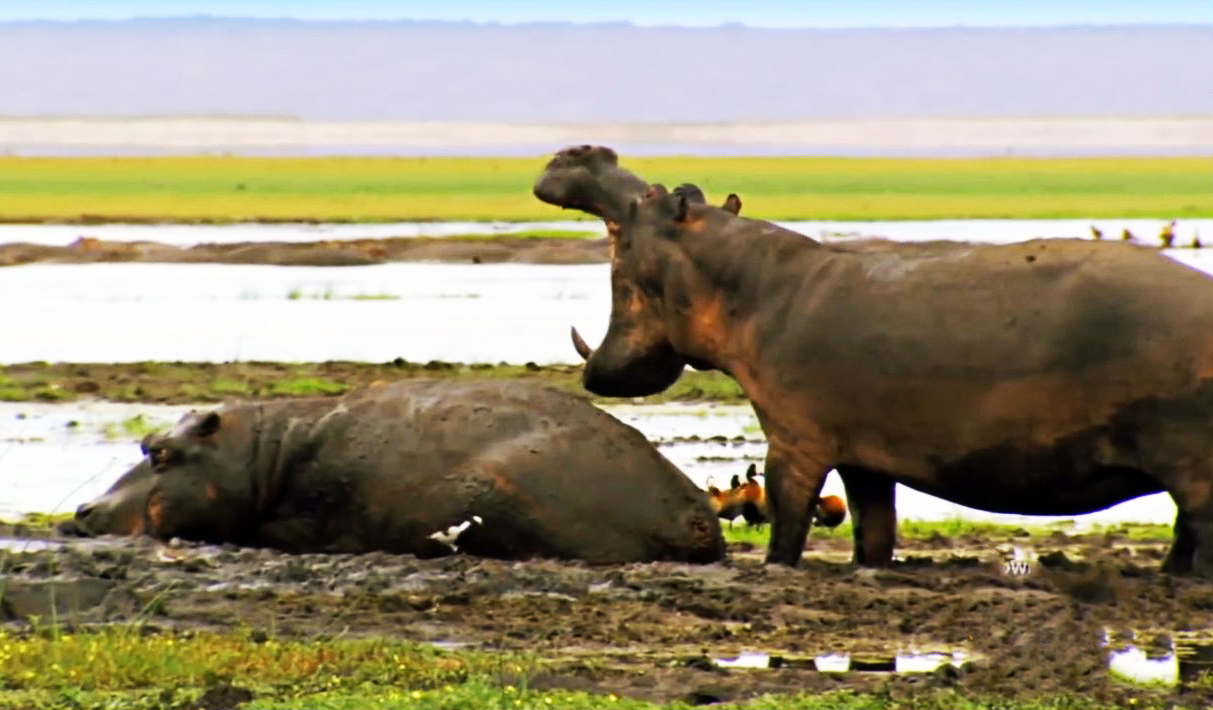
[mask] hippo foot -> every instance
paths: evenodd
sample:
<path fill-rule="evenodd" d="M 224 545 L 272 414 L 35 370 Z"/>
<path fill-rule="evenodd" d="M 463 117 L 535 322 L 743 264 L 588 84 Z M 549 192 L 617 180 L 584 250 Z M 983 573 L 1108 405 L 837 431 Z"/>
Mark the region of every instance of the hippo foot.
<path fill-rule="evenodd" d="M 1198 523 L 1189 523 L 1189 528 L 1194 539 L 1193 551 L 1190 557 L 1190 574 L 1201 579 L 1213 580 L 1213 521 L 1206 522 L 1202 521 Z"/>

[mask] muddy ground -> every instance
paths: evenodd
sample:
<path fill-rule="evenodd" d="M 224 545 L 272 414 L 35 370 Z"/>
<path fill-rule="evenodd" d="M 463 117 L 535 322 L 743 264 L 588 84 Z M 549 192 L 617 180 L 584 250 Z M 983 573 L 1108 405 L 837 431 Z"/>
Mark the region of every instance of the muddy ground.
<path fill-rule="evenodd" d="M 860 570 L 848 565 L 849 543 L 816 539 L 802 569 L 763 566 L 759 549 L 735 544 L 729 562 L 707 566 L 656 564 L 597 567 L 549 561 L 507 562 L 457 556 L 433 561 L 384 554 L 293 556 L 255 549 L 158 544 L 148 540 L 57 540 L 52 532 L 9 526 L 0 536 L 29 538 L 0 553 L 8 587 L 0 611 L 8 627 L 24 628 L 33 613 L 49 619 L 54 597 L 60 622 L 75 626 L 144 620 L 154 629 L 229 629 L 243 623 L 264 634 L 307 639 L 360 634 L 538 652 L 547 662 L 529 682 L 532 687 L 584 689 L 652 699 L 726 700 L 766 693 L 847 688 L 907 693 L 941 687 L 1020 698 L 1063 693 L 1121 703 L 1147 692 L 1168 692 L 1182 708 L 1213 702 L 1209 684 L 1150 691 L 1110 679 L 1103 632 L 1163 633 L 1213 628 L 1213 585 L 1156 573 L 1166 545 L 1093 534 L 1069 537 L 1062 533 L 1034 547 L 1040 557 L 1025 577 L 1007 574 L 1001 557 L 1014 539 L 946 539 L 905 543 L 903 560 L 886 571 Z M 967 652 L 970 661 L 924 673 L 881 673 L 896 652 Z M 765 651 L 785 659 L 780 669 L 719 668 L 713 659 L 736 657 L 740 651 Z M 847 653 L 873 670 L 827 673 L 813 669 L 812 657 L 833 652 Z M 1213 658 L 1207 649 L 1180 668 L 1189 677 Z"/>
<path fill-rule="evenodd" d="M 34 263 L 90 263 L 113 262 L 252 264 L 292 266 L 351 266 L 379 264 L 389 262 L 575 264 L 606 263 L 609 259 L 609 243 L 607 238 L 544 236 L 496 236 L 470 235 L 446 237 L 412 237 L 317 241 L 313 242 L 249 242 L 179 246 L 149 241 L 111 241 L 82 236 L 66 247 L 23 243 L 0 243 L 0 267 Z M 969 245 L 965 242 L 939 240 L 916 242 L 901 242 L 879 238 L 857 238 L 842 236 L 829 245 L 845 250 L 874 251 L 906 250 L 928 252 Z M 1183 246 L 1199 247 L 1199 240 Z"/>
<path fill-rule="evenodd" d="M 118 402 L 138 402 L 162 404 L 186 404 L 256 398 L 334 395 L 355 388 L 413 378 L 471 378 L 484 377 L 535 380 L 601 402 L 619 403 L 619 399 L 594 398 L 581 387 L 582 366 L 522 364 L 470 364 L 435 361 L 420 364 L 399 359 L 384 363 L 333 361 L 317 363 L 245 362 L 35 363 L 0 365 L 0 400 L 58 402 L 92 398 Z M 747 400 L 734 380 L 719 372 L 686 372 L 675 385 L 660 394 L 634 400 L 638 402 L 694 401 L 740 403 Z"/>
<path fill-rule="evenodd" d="M 469 236 L 465 237 L 332 240 L 309 242 L 249 242 L 226 244 L 201 244 L 185 247 L 147 241 L 131 242 L 82 237 L 66 247 L 22 243 L 0 244 L 0 267 L 32 263 L 87 263 L 112 262 L 259 264 L 293 266 L 349 266 L 377 264 L 396 261 L 421 262 L 567 264 L 605 263 L 608 259 L 607 239 L 549 237 Z"/>

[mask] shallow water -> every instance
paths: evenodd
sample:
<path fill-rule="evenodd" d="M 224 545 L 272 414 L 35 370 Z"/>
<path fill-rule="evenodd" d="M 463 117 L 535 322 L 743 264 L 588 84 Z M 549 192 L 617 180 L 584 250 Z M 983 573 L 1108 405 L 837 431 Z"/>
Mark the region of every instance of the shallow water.
<path fill-rule="evenodd" d="M 0 305 L 11 337 L 0 338 L 0 363 L 33 361 L 118 362 L 153 360 L 218 361 L 251 360 L 302 361 L 348 360 L 386 362 L 401 356 L 409 361 L 512 362 L 560 363 L 578 360 L 567 331 L 576 322 L 586 336 L 597 340 L 604 334 L 611 305 L 608 265 L 425 264 L 395 263 L 363 267 L 287 267 L 243 265 L 125 263 L 71 265 L 36 264 L 0 270 Z"/>
<path fill-rule="evenodd" d="M 266 224 L 252 223 L 221 225 L 131 224 L 90 225 L 0 224 L 0 243 L 19 242 L 64 246 L 83 236 L 116 241 L 152 241 L 183 246 L 198 244 L 267 241 L 297 242 L 396 237 L 441 237 L 476 234 L 506 234 L 534 230 L 568 230 L 605 235 L 605 226 L 597 219 L 538 222 L 406 222 L 371 224 Z M 1126 228 L 1145 243 L 1155 244 L 1167 219 L 1110 219 L 1039 220 L 993 219 L 878 221 L 776 221 L 781 225 L 814 238 L 827 239 L 842 235 L 878 237 L 907 241 L 946 239 L 1004 243 L 1040 237 L 1092 237 L 1091 226 L 1101 229 L 1107 238 L 1118 238 Z M 1213 240 L 1213 219 L 1181 219 L 1176 226 L 1176 244 L 1188 245 L 1196 233 Z"/>
<path fill-rule="evenodd" d="M 579 363 L 569 340 L 569 327 L 575 324 L 592 345 L 604 336 L 610 312 L 609 265 L 445 264 L 397 263 L 356 267 L 288 267 L 245 265 L 123 263 L 119 264 L 34 264 L 0 270 L 0 309 L 5 315 L 5 332 L 19 337 L 0 337 L 0 363 L 31 362 L 231 361 L 244 360 L 299 361 L 346 360 L 384 362 L 400 357 L 412 361 Z M 1213 274 L 1213 249 L 1176 250 L 1167 252 L 1168 256 Z"/>
<path fill-rule="evenodd" d="M 1128 632 L 1116 635 L 1116 639 L 1105 632 L 1105 644 L 1109 650 L 1109 670 L 1115 675 L 1137 683 L 1173 686 L 1195 681 L 1200 675 L 1213 672 L 1213 637 L 1207 629 L 1202 632 L 1180 631 L 1172 633 L 1144 633 Z"/>
<path fill-rule="evenodd" d="M 947 653 L 933 652 L 929 653 L 901 652 L 889 656 L 854 657 L 850 654 L 832 653 L 809 657 L 791 657 L 763 652 L 744 651 L 736 657 L 715 659 L 714 664 L 725 669 L 768 669 L 791 668 L 824 672 L 846 672 L 850 671 L 900 673 L 917 673 L 932 672 L 945 665 L 959 667 L 970 660 L 968 654 L 963 651 Z"/>
<path fill-rule="evenodd" d="M 0 518 L 31 512 L 67 512 L 103 493 L 117 478 L 140 459 L 139 434 L 128 432 L 121 423 L 140 414 L 151 427 L 168 427 L 193 407 L 99 402 L 82 402 L 66 404 L 0 403 Z M 711 482 L 724 488 L 733 474 L 742 475 L 752 461 L 761 469 L 766 446 L 749 406 L 665 405 L 622 405 L 603 408 L 644 433 L 660 451 L 702 488 Z M 1136 499 L 1080 518 L 995 514 L 958 505 L 900 486 L 896 489 L 899 519 L 940 520 L 955 518 L 1022 524 L 1036 524 L 1074 520 L 1080 525 L 1131 521 L 1171 523 L 1176 511 L 1170 496 L 1158 494 Z M 828 475 L 823 494 L 846 496 L 836 472 Z M 689 437 L 726 437 L 726 441 L 685 441 Z M 739 437 L 746 439 L 743 444 L 731 440 Z"/>

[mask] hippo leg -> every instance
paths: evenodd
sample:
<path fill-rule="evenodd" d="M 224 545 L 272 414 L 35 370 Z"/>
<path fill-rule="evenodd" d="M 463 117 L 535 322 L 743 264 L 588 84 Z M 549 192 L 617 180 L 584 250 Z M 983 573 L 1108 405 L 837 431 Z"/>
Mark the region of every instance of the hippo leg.
<path fill-rule="evenodd" d="M 1184 470 L 1184 476 L 1176 476 L 1171 479 L 1173 483 L 1168 489 L 1178 509 L 1173 545 L 1163 568 L 1181 574 L 1187 572 L 1203 578 L 1213 578 L 1213 471 L 1207 472 L 1205 468 Z"/>
<path fill-rule="evenodd" d="M 1186 574 L 1192 571 L 1193 559 L 1196 548 L 1196 537 L 1190 526 L 1186 515 L 1182 511 L 1177 514 L 1174 529 L 1174 540 L 1166 558 L 1163 563 L 1162 570 L 1167 573 L 1179 575 Z"/>
<path fill-rule="evenodd" d="M 1189 513 L 1187 526 L 1191 534 L 1194 549 L 1191 558 L 1190 574 L 1207 579 L 1213 579 L 1213 510 L 1206 510 L 1199 513 Z M 1179 542 L 1178 536 L 1176 542 Z"/>
<path fill-rule="evenodd" d="M 794 567 L 799 564 L 812 523 L 812 514 L 829 468 L 792 466 L 784 457 L 769 452 L 765 465 L 766 488 L 769 508 L 772 517 L 770 542 L 766 562 Z"/>
<path fill-rule="evenodd" d="M 892 478 L 863 469 L 851 467 L 838 467 L 839 473 L 844 485 L 852 518 L 854 545 L 854 563 L 864 566 L 887 566 L 892 560 L 897 531 L 895 501 L 895 482 Z"/>

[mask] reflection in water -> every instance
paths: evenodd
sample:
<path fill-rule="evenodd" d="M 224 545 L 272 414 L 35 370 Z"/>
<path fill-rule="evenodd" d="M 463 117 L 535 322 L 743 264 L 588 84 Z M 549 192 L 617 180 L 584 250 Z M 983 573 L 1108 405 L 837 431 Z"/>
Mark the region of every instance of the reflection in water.
<path fill-rule="evenodd" d="M 1172 635 L 1158 634 L 1138 636 L 1134 631 L 1105 635 L 1105 644 L 1109 649 L 1109 669 L 1113 674 L 1138 683 L 1168 685 L 1186 685 L 1196 682 L 1204 673 L 1213 673 L 1213 637 L 1207 632 L 1178 631 Z"/>
<path fill-rule="evenodd" d="M 717 666 L 724 668 L 753 669 L 771 669 L 790 668 L 823 672 L 846 672 L 851 671 L 901 673 L 917 673 L 932 672 L 946 665 L 958 667 L 971 660 L 964 651 L 956 651 L 949 653 L 901 653 L 891 656 L 867 655 L 863 656 L 835 653 L 825 654 L 813 657 L 793 657 L 760 652 L 744 651 L 734 658 L 721 658 L 714 661 Z"/>

